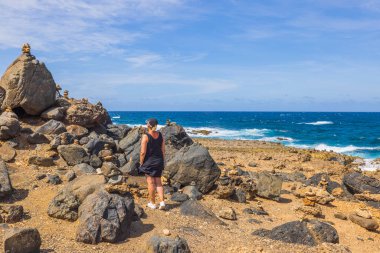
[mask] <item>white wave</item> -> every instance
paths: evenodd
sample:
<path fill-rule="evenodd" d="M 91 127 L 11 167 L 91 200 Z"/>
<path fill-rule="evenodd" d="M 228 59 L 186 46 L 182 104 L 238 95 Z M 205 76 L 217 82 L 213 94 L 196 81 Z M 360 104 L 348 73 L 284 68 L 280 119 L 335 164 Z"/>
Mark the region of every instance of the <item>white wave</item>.
<path fill-rule="evenodd" d="M 376 163 L 375 164 L 374 159 L 364 159 L 364 165 L 358 167 L 362 170 L 365 171 L 375 171 L 380 169 L 380 163 Z"/>
<path fill-rule="evenodd" d="M 238 139 L 257 139 L 257 138 L 265 136 L 265 134 L 270 130 L 266 129 L 249 129 L 233 130 L 220 128 L 200 127 L 185 127 L 186 132 L 192 137 L 206 137 L 217 138 Z M 201 131 L 199 130 L 205 130 L 209 132 L 210 133 L 206 135 L 197 133 L 197 131 Z"/>
<path fill-rule="evenodd" d="M 275 136 L 273 137 L 264 137 L 257 140 L 263 141 L 276 142 L 293 142 L 296 140 L 294 139 L 289 137 L 279 136 Z"/>
<path fill-rule="evenodd" d="M 317 121 L 315 122 L 310 122 L 296 123 L 299 124 L 314 125 L 325 125 L 334 124 L 334 122 L 330 121 Z"/>
<path fill-rule="evenodd" d="M 119 116 L 112 116 L 112 119 L 120 119 L 122 117 L 118 115 Z"/>
<path fill-rule="evenodd" d="M 357 151 L 364 150 L 380 150 L 380 147 L 359 147 L 352 145 L 350 145 L 342 147 L 335 146 L 331 146 L 324 144 L 319 144 L 315 146 L 314 145 L 314 149 L 319 150 L 324 150 L 329 151 L 331 150 L 338 153 L 344 153 Z"/>

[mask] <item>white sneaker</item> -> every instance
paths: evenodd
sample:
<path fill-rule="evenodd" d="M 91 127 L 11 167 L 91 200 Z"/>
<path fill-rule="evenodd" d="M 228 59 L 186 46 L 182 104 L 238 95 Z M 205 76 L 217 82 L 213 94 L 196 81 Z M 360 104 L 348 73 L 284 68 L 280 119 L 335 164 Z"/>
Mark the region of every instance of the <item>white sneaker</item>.
<path fill-rule="evenodd" d="M 156 209 L 157 208 L 156 205 L 150 202 L 147 204 L 147 208 L 148 207 L 152 209 Z"/>
<path fill-rule="evenodd" d="M 165 202 L 161 201 L 163 202 L 160 202 L 159 206 L 159 210 L 165 210 L 166 207 Z"/>

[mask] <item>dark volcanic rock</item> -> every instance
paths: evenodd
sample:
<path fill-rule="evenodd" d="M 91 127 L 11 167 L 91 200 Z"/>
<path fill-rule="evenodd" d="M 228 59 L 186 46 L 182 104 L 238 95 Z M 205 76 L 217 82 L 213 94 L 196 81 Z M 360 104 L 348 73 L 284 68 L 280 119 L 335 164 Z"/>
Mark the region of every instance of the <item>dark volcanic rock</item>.
<path fill-rule="evenodd" d="M 183 127 L 174 123 L 173 123 L 168 126 L 166 126 L 160 129 L 165 141 L 165 157 L 166 161 L 168 161 L 172 159 L 177 151 L 186 146 L 189 146 L 193 144 L 192 140 L 187 134 L 183 128 Z"/>
<path fill-rule="evenodd" d="M 55 134 L 60 134 L 67 131 L 66 130 L 65 126 L 62 122 L 55 120 L 50 120 L 44 124 L 37 129 L 36 132 L 42 134 L 50 135 Z"/>
<path fill-rule="evenodd" d="M 277 240 L 282 241 L 288 243 L 303 244 L 304 245 L 315 246 L 322 243 L 339 243 L 339 237 L 337 231 L 330 225 L 326 223 L 316 220 L 312 220 L 308 222 L 295 221 L 286 223 L 276 227 L 271 230 L 261 229 L 255 231 L 251 234 L 258 236 L 267 237 L 273 240 Z"/>
<path fill-rule="evenodd" d="M 299 172 L 287 173 L 281 173 L 283 172 L 277 174 L 282 178 L 283 181 L 288 182 L 300 182 L 304 183 L 305 182 L 307 178 L 306 177 L 303 173 Z"/>
<path fill-rule="evenodd" d="M 0 140 L 8 140 L 17 136 L 19 133 L 21 129 L 18 119 L 11 117 L 6 116 L 3 112 L 0 116 Z"/>
<path fill-rule="evenodd" d="M 188 200 L 189 198 L 190 197 L 186 194 L 180 193 L 181 192 L 176 192 L 171 196 L 171 200 L 177 202 L 184 202 Z"/>
<path fill-rule="evenodd" d="M 132 128 L 126 125 L 117 125 L 109 124 L 108 126 L 107 124 L 107 129 L 106 131 L 109 136 L 116 140 L 120 140 L 124 138 Z"/>
<path fill-rule="evenodd" d="M 46 119 L 52 119 L 60 121 L 64 119 L 65 108 L 61 107 L 53 107 L 46 110 L 41 114 L 41 118 Z"/>
<path fill-rule="evenodd" d="M 111 120 L 107 111 L 100 102 L 94 105 L 94 104 L 89 103 L 86 99 L 78 100 L 70 101 L 71 105 L 66 112 L 66 120 L 69 124 L 73 124 L 82 126 L 88 128 L 94 127 L 98 125 L 106 125 L 111 123 Z"/>
<path fill-rule="evenodd" d="M 31 164 L 39 166 L 48 167 L 49 167 L 54 165 L 54 161 L 52 157 L 45 157 L 35 156 L 31 156 L 30 158 L 29 156 L 28 163 Z"/>
<path fill-rule="evenodd" d="M 57 149 L 59 153 L 65 161 L 66 161 L 68 165 L 73 166 L 81 163 L 85 163 L 89 162 L 89 157 L 85 149 L 78 145 L 62 145 L 57 148 Z"/>
<path fill-rule="evenodd" d="M 186 240 L 180 237 L 172 238 L 154 236 L 150 238 L 151 239 L 147 242 L 147 246 L 145 252 L 148 253 L 189 253 L 191 252 Z"/>
<path fill-rule="evenodd" d="M 93 167 L 86 163 L 82 163 L 77 165 L 76 164 L 73 168 L 73 172 L 74 171 L 76 176 L 80 176 L 86 174 L 91 174 L 96 173 L 96 171 Z"/>
<path fill-rule="evenodd" d="M 134 213 L 134 204 L 133 197 L 128 194 L 127 196 L 122 196 L 115 194 L 110 194 L 104 191 L 100 191 L 87 197 L 79 209 L 80 223 L 77 231 L 76 240 L 80 242 L 91 244 L 96 244 L 100 242 L 110 242 L 112 243 L 124 240 L 129 236 L 131 223 Z"/>
<path fill-rule="evenodd" d="M 89 195 L 97 191 L 105 184 L 105 180 L 104 176 L 100 175 L 84 175 L 72 181 L 63 188 L 53 199 L 50 203 L 48 211 L 49 216 L 61 219 L 64 219 L 72 221 L 76 220 L 78 217 L 78 210 L 79 206 L 87 197 Z"/>
<path fill-rule="evenodd" d="M 366 176 L 360 173 L 355 172 L 353 173 L 345 174 L 343 178 L 343 183 L 347 188 L 350 193 L 355 194 L 362 193 L 366 191 L 368 191 L 373 194 L 380 194 L 380 181 L 375 178 Z"/>
<path fill-rule="evenodd" d="M 124 151 L 127 162 L 127 163 L 119 169 L 125 174 L 136 175 L 138 174 L 139 160 L 140 155 L 141 141 L 140 141 L 142 136 L 145 132 L 146 130 L 142 127 L 138 127 L 134 128 L 130 131 L 129 132 L 126 137 L 119 141 L 119 148 L 123 150 Z"/>
<path fill-rule="evenodd" d="M 58 175 L 54 174 L 55 175 L 48 174 L 47 177 L 47 182 L 51 184 L 56 185 L 61 184 L 62 182 L 61 178 Z"/>
<path fill-rule="evenodd" d="M 9 228 L 5 230 L 4 241 L 4 251 L 12 253 L 35 253 L 40 252 L 41 240 L 40 234 L 37 229 L 31 228 Z"/>
<path fill-rule="evenodd" d="M 27 114 L 34 115 L 38 115 L 55 103 L 56 97 L 56 85 L 51 74 L 46 67 L 44 63 L 39 62 L 35 57 L 29 54 L 22 54 L 10 65 L 0 80 L 0 86 L 5 94 L 1 102 L 1 110 L 11 106 L 12 109 L 21 107 Z"/>
<path fill-rule="evenodd" d="M 4 161 L 0 160 L 0 198 L 2 198 L 8 196 L 12 193 L 13 190 L 9 176 L 8 170 L 8 166 L 7 165 Z"/>
<path fill-rule="evenodd" d="M 24 211 L 22 206 L 20 205 L 12 205 L 10 206 L 0 206 L 0 214 L 1 214 L 0 218 L 0 222 L 3 223 L 15 223 L 21 221 L 24 215 Z"/>
<path fill-rule="evenodd" d="M 196 186 L 190 185 L 185 187 L 182 190 L 183 194 L 184 194 L 188 195 L 189 199 L 200 200 L 202 197 L 202 193 L 199 192 Z"/>
<path fill-rule="evenodd" d="M 219 220 L 216 216 L 212 211 L 208 210 L 200 203 L 196 200 L 188 200 L 184 202 L 183 202 L 180 207 L 180 214 L 186 216 L 190 216 L 195 217 L 209 221 L 223 224 L 223 222 Z"/>
<path fill-rule="evenodd" d="M 245 203 L 246 201 L 246 194 L 243 190 L 239 189 L 236 189 L 231 197 L 231 199 L 232 199 L 240 203 Z"/>
<path fill-rule="evenodd" d="M 325 178 L 327 183 L 327 190 L 330 194 L 336 188 L 338 188 L 342 186 L 338 183 L 334 181 L 331 181 L 331 180 L 327 173 L 317 173 L 310 178 L 306 180 L 305 184 L 308 186 L 318 186 L 320 182 L 323 178 Z"/>
<path fill-rule="evenodd" d="M 66 191 L 61 191 L 58 195 L 54 197 L 54 198 L 49 205 L 48 210 L 48 215 L 55 218 L 73 221 L 77 220 L 78 216 L 78 209 L 80 205 L 80 203 L 77 197 L 70 193 Z"/>
<path fill-rule="evenodd" d="M 165 170 L 168 174 L 168 177 L 171 181 L 179 183 L 183 186 L 190 185 L 191 182 L 196 182 L 196 185 L 200 192 L 205 193 L 209 192 L 220 175 L 220 170 L 206 148 L 196 143 L 195 143 L 190 146 L 185 147 L 178 151 L 173 158 L 166 165 Z"/>
<path fill-rule="evenodd" d="M 106 135 L 102 135 L 98 137 L 90 137 L 89 141 L 88 142 L 85 146 L 85 147 L 91 155 L 92 154 L 98 155 L 99 152 L 104 149 L 105 145 L 108 144 L 111 149 L 115 149 L 116 145 L 114 140 Z"/>
<path fill-rule="evenodd" d="M 27 138 L 28 143 L 31 144 L 37 144 L 50 143 L 50 140 L 44 135 L 40 133 L 34 133 L 30 134 Z"/>

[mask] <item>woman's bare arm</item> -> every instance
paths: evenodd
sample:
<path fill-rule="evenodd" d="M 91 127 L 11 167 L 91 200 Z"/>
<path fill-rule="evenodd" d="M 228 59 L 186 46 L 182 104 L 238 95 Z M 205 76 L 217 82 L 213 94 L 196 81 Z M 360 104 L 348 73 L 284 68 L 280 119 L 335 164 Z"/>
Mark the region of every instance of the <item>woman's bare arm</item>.
<path fill-rule="evenodd" d="M 140 167 L 143 163 L 145 158 L 147 147 L 148 140 L 148 136 L 144 134 L 142 138 L 141 144 L 140 159 Z"/>

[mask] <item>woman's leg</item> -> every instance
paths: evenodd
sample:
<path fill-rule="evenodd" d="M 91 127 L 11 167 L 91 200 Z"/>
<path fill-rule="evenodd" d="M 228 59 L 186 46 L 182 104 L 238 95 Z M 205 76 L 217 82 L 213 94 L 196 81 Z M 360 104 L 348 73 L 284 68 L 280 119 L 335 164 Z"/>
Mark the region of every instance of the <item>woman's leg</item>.
<path fill-rule="evenodd" d="M 161 203 L 162 202 L 164 201 L 164 192 L 162 184 L 161 177 L 154 177 L 154 178 L 156 189 L 157 192 Z"/>
<path fill-rule="evenodd" d="M 148 176 L 146 176 L 148 188 L 149 197 L 149 201 L 154 204 L 155 204 L 155 192 L 156 188 L 155 181 L 154 177 Z"/>

